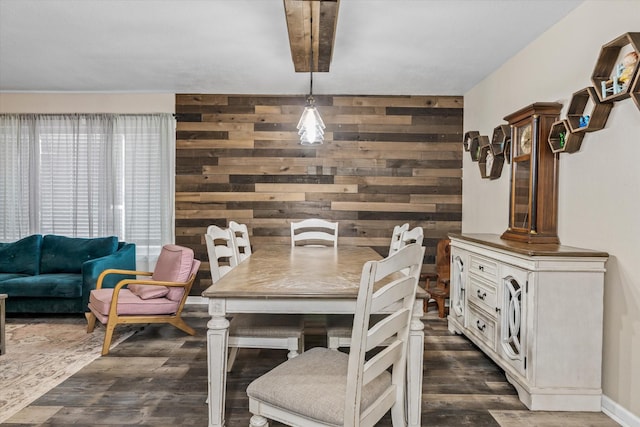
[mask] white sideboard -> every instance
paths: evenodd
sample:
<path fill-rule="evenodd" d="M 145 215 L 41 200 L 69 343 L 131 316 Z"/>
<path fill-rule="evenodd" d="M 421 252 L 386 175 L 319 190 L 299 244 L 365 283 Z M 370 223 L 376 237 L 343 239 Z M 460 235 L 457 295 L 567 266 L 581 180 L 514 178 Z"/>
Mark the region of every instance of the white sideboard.
<path fill-rule="evenodd" d="M 531 244 L 500 239 L 499 235 L 483 234 L 449 235 L 451 242 L 451 270 L 449 330 L 466 336 L 503 369 L 509 382 L 515 387 L 522 402 L 531 410 L 574 411 L 601 411 L 601 380 L 603 317 L 603 294 L 606 253 L 554 244 Z"/>

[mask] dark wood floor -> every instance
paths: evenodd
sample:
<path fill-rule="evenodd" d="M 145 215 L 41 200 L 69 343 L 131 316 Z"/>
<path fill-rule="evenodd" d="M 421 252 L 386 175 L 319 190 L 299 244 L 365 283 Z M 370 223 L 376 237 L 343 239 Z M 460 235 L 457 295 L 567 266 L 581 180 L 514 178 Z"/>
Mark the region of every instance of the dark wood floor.
<path fill-rule="evenodd" d="M 149 426 L 206 426 L 208 421 L 205 401 L 207 392 L 206 339 L 206 312 L 204 306 L 188 306 L 186 320 L 199 331 L 195 337 L 187 336 L 171 326 L 147 326 L 112 350 L 109 355 L 98 359 L 38 399 L 4 424 L 10 426 Z M 533 412 L 528 410 L 518 399 L 513 387 L 505 381 L 504 372 L 464 337 L 449 335 L 445 321 L 429 315 L 425 321 L 425 355 L 422 418 L 424 426 L 533 426 L 602 427 L 619 425 L 601 413 Z M 227 407 L 227 427 L 249 426 L 248 402 L 245 392 L 246 386 L 254 379 L 285 359 L 286 351 L 242 349 L 233 370 L 228 376 Z M 305 339 L 308 346 L 323 345 L 323 337 L 319 335 Z M 391 426 L 390 419 L 385 418 L 378 426 Z"/>

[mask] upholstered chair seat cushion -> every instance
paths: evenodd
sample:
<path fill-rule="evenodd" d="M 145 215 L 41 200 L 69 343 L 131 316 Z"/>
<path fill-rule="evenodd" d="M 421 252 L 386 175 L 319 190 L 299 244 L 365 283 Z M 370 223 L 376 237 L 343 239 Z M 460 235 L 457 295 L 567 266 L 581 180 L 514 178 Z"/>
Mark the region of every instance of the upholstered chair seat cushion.
<path fill-rule="evenodd" d="M 297 357 L 290 359 L 252 382 L 247 389 L 248 396 L 271 405 L 282 408 L 330 425 L 341 426 L 344 422 L 344 408 L 347 382 L 348 354 L 320 347 L 316 347 L 303 353 Z M 378 398 L 391 382 L 391 376 L 387 371 L 385 375 L 377 378 L 363 388 L 362 408 L 366 408 Z"/>
<path fill-rule="evenodd" d="M 149 315 L 172 314 L 176 312 L 179 306 L 179 302 L 173 301 L 166 298 L 157 298 L 144 300 L 137 296 L 127 289 L 121 289 L 118 295 L 118 315 Z M 102 323 L 106 323 L 112 301 L 113 289 L 98 289 L 91 292 L 89 306 L 91 310 Z"/>

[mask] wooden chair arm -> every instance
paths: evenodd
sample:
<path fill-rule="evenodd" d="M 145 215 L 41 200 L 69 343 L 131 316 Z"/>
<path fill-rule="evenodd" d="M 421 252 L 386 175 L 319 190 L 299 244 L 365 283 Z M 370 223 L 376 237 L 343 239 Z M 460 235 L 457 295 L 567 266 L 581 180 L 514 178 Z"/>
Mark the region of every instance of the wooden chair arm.
<path fill-rule="evenodd" d="M 103 281 L 106 276 L 110 274 L 123 274 L 127 275 L 148 276 L 152 276 L 153 272 L 139 271 L 134 270 L 112 269 L 105 269 L 99 276 L 96 285 L 96 289 L 101 289 Z"/>

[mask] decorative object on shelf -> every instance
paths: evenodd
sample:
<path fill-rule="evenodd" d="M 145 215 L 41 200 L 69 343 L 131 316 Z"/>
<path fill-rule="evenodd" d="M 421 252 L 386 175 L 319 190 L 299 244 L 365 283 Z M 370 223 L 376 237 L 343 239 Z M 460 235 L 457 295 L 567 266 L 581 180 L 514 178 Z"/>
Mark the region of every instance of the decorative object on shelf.
<path fill-rule="evenodd" d="M 313 46 L 313 31 L 310 31 L 311 44 L 310 53 L 310 90 L 306 100 L 306 105 L 298 124 L 297 127 L 301 145 L 321 145 L 324 141 L 324 133 L 325 125 L 315 105 L 315 101 L 313 97 L 313 72 L 314 66 L 313 59 L 314 55 Z M 311 8 L 311 15 L 310 19 L 313 23 L 313 8 Z"/>
<path fill-rule="evenodd" d="M 580 128 L 584 128 L 587 127 L 590 120 L 590 116 L 588 115 L 584 115 L 579 118 L 579 126 Z"/>
<path fill-rule="evenodd" d="M 628 32 L 611 41 L 602 47 L 591 78 L 594 86 L 599 89 L 598 94 L 600 101 L 605 102 L 611 102 L 628 98 L 630 95 L 630 88 L 639 68 L 638 53 L 640 49 L 640 32 Z"/>
<path fill-rule="evenodd" d="M 614 103 L 602 103 L 599 99 L 595 87 L 587 87 L 578 91 L 573 94 L 567 109 L 567 118 L 570 131 L 574 133 L 581 131 L 588 132 L 596 131 L 604 128 L 610 112 L 613 107 Z"/>
<path fill-rule="evenodd" d="M 558 178 L 558 155 L 554 153 L 546 142 L 552 126 L 558 119 L 562 106 L 558 103 L 534 103 L 503 118 L 511 125 L 512 152 L 509 221 L 508 229 L 501 235 L 503 239 L 532 243 L 559 243 L 557 232 Z"/>
<path fill-rule="evenodd" d="M 619 84 L 623 87 L 627 87 L 630 82 L 634 72 L 637 66 L 638 60 L 638 52 L 633 51 L 626 54 L 623 58 L 622 64 L 623 68 L 621 73 L 618 79 Z"/>
<path fill-rule="evenodd" d="M 553 153 L 558 153 L 562 152 L 571 153 L 575 152 L 579 150 L 585 134 L 585 131 L 580 131 L 572 132 L 569 123 L 567 119 L 563 119 L 555 122 L 552 126 L 548 138 L 548 143 Z"/>
<path fill-rule="evenodd" d="M 470 147 L 472 139 L 480 134 L 479 133 L 478 131 L 469 131 L 464 134 L 463 141 L 463 147 L 465 151 L 470 151 Z"/>
<path fill-rule="evenodd" d="M 480 148 L 480 156 L 478 162 L 481 175 L 482 178 L 495 179 L 500 178 L 504 162 L 504 156 L 501 154 L 496 154 L 494 151 L 495 144 L 489 144 Z"/>
<path fill-rule="evenodd" d="M 477 162 L 479 159 L 481 151 L 481 147 L 489 145 L 489 141 L 488 136 L 480 135 L 473 136 L 469 145 L 469 149 L 472 161 Z"/>

